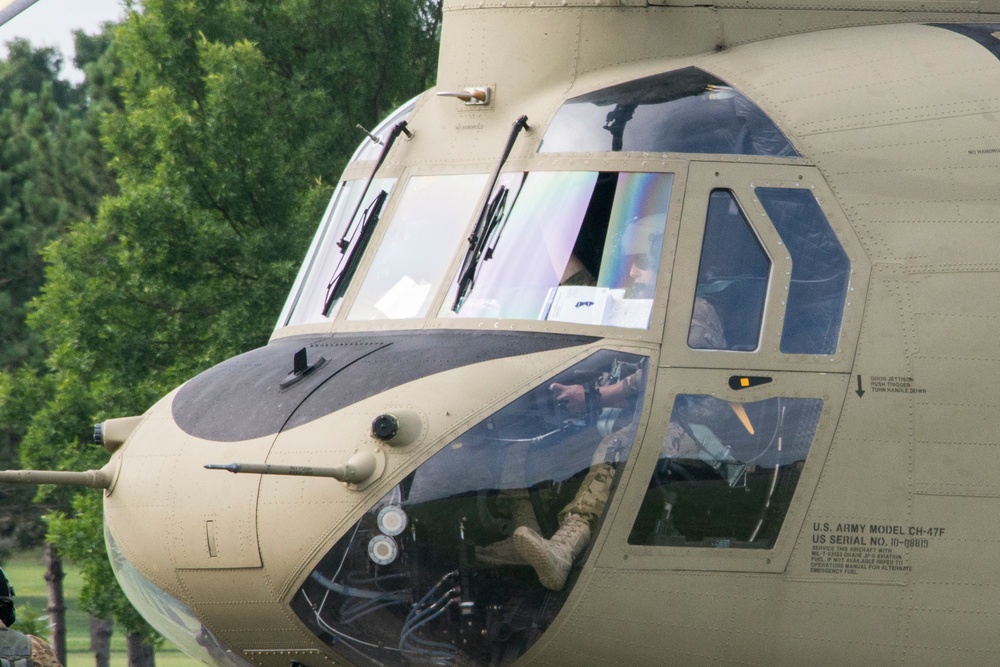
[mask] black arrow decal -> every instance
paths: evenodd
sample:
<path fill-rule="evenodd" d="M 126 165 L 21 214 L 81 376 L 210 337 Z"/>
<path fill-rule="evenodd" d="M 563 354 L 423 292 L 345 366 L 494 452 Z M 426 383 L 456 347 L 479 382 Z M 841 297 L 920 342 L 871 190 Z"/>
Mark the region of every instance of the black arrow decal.
<path fill-rule="evenodd" d="M 859 397 L 863 397 L 865 392 L 862 388 L 862 379 L 860 373 L 857 376 L 857 388 L 856 392 Z"/>

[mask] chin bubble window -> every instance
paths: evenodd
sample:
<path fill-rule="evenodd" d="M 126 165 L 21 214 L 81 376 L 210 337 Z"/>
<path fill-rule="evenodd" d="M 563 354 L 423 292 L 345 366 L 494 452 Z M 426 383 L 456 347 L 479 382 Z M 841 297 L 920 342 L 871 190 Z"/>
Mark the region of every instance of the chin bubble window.
<path fill-rule="evenodd" d="M 822 407 L 821 399 L 801 398 L 775 398 L 749 403 L 732 403 L 705 395 L 679 395 L 675 400 L 663 446 L 628 542 L 635 545 L 765 549 L 773 548 L 813 440 Z"/>
<path fill-rule="evenodd" d="M 128 561 L 109 528 L 105 525 L 105 539 L 113 572 L 121 587 L 134 607 L 161 635 L 191 658 L 206 664 L 221 667 L 253 667 L 250 663 L 222 644 L 208 628 L 201 623 L 190 608 L 155 585 L 143 575 Z"/>
<path fill-rule="evenodd" d="M 632 446 L 645 391 L 646 357 L 603 349 L 574 366 L 554 376 L 466 431 L 422 464 L 382 498 L 333 546 L 298 591 L 291 606 L 301 620 L 339 654 L 358 665 L 469 664 L 508 665 L 525 652 L 553 622 L 572 588 Z"/>

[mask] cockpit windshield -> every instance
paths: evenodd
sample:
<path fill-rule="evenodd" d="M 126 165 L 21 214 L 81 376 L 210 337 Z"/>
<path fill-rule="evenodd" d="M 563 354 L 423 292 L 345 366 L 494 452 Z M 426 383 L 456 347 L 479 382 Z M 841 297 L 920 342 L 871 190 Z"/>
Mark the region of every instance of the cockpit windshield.
<path fill-rule="evenodd" d="M 674 175 L 668 174 L 598 172 L 533 172 L 526 175 L 506 174 L 496 191 L 506 197 L 506 214 L 492 229 L 493 237 L 486 242 L 490 252 L 483 255 L 465 282 L 457 275 L 439 315 L 448 317 L 544 320 L 645 329 L 649 323 Z"/>
<path fill-rule="evenodd" d="M 576 365 L 552 377 L 448 443 L 387 493 L 332 547 L 295 593 L 291 608 L 312 632 L 350 661 L 359 665 L 509 665 L 530 648 L 549 627 L 568 597 L 636 436 L 647 376 L 647 357 L 602 349 Z M 568 549 L 561 565 L 538 555 L 550 549 Z"/>
<path fill-rule="evenodd" d="M 336 189 L 280 317 L 278 326 L 320 322 L 336 315 L 342 303 L 342 292 L 352 276 L 344 273 L 345 264 L 350 258 L 348 235 L 361 229 L 356 220 L 365 212 L 371 213 L 373 203 L 377 201 L 384 203 L 397 179 L 373 178 L 366 189 L 366 179 L 342 181 Z M 377 161 L 396 126 L 411 115 L 416 105 L 416 97 L 397 109 L 378 125 L 360 145 L 351 158 L 350 163 Z M 355 262 L 361 259 L 359 252 L 355 257 Z M 337 294 L 332 298 L 335 286 Z M 369 226 L 369 235 L 374 228 Z"/>
<path fill-rule="evenodd" d="M 324 308 L 330 317 L 335 315 L 343 300 L 339 297 L 331 299 L 334 279 L 343 274 L 346 262 L 349 258 L 345 251 L 350 250 L 350 244 L 343 247 L 338 242 L 350 234 L 351 229 L 358 230 L 358 220 L 352 220 L 352 214 L 357 210 L 359 219 L 365 211 L 370 211 L 377 198 L 383 198 L 391 192 L 396 179 L 374 179 L 365 193 L 365 180 L 346 181 L 339 186 L 326 212 L 315 241 L 296 287 L 293 291 L 293 300 L 286 308 L 291 308 L 286 325 L 325 321 Z M 364 192 L 364 202 L 360 200 Z"/>
<path fill-rule="evenodd" d="M 469 253 L 466 239 L 488 177 L 484 174 L 416 175 L 406 178 L 398 204 L 386 203 L 396 184 L 395 179 L 375 178 L 365 190 L 365 180 L 346 181 L 338 189 L 289 303 L 285 324 L 303 324 L 336 318 L 351 282 L 362 281 L 346 318 L 355 321 L 424 318 L 442 289 L 448 289 L 437 317 L 558 321 L 578 324 L 644 329 L 649 326 L 674 180 L 674 174 L 582 171 L 558 172 L 502 173 L 487 202 L 486 213 L 472 235 L 482 234 L 481 252 Z M 392 211 L 368 268 L 360 261 L 378 216 L 385 210 Z M 449 269 L 462 254 L 467 258 L 454 276 Z"/>
<path fill-rule="evenodd" d="M 398 210 L 384 236 L 348 316 L 349 320 L 401 319 L 425 316 L 460 242 L 486 181 L 485 174 L 440 176 L 417 176 L 410 179 L 403 191 Z"/>

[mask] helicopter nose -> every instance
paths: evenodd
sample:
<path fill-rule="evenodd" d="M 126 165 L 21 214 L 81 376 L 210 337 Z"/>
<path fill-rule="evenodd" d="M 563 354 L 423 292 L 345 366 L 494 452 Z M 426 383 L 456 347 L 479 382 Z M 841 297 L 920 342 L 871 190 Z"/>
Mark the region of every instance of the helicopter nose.
<path fill-rule="evenodd" d="M 303 633 L 301 622 L 289 610 L 291 599 L 322 557 L 377 502 L 460 431 L 535 384 L 546 368 L 563 368 L 595 344 L 593 338 L 544 334 L 445 331 L 287 338 L 227 361 L 188 382 L 154 405 L 115 456 L 121 459 L 119 480 L 104 502 L 109 545 L 114 543 L 137 584 L 128 592 L 130 599 L 148 597 L 146 582 L 156 582 L 160 596 L 188 605 L 225 646 L 246 651 L 273 635 L 274 640 Z M 324 467 L 367 468 L 367 453 L 374 454 L 376 466 L 359 477 L 323 479 L 311 474 Z M 225 470 L 205 470 L 206 463 L 258 465 L 253 474 L 227 474 Z M 221 591 L 228 591 L 238 574 L 240 593 L 228 606 L 216 604 Z M 392 546 L 385 538 L 371 545 L 373 555 L 385 561 L 392 556 Z M 391 532 L 407 521 L 399 513 L 384 517 L 379 525 Z M 240 628 L 228 627 L 239 617 Z"/>

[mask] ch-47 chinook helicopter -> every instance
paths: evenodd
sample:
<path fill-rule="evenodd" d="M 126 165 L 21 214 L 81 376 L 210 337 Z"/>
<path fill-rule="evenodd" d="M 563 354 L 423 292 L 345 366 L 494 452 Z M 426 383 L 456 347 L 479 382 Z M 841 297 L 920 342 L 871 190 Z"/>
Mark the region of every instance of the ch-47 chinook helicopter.
<path fill-rule="evenodd" d="M 10 473 L 10 479 L 83 483 L 105 489 L 106 544 L 123 589 L 148 620 L 182 650 L 209 663 L 268 667 L 340 665 L 983 664 L 1000 655 L 1000 520 L 1000 401 L 989 391 L 1000 371 L 1000 1 L 820 0 L 445 0 L 438 86 L 392 113 L 353 155 L 314 239 L 269 344 L 211 368 L 162 399 L 144 415 L 103 423 L 103 442 L 114 453 L 105 469 L 76 474 Z"/>

